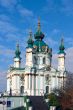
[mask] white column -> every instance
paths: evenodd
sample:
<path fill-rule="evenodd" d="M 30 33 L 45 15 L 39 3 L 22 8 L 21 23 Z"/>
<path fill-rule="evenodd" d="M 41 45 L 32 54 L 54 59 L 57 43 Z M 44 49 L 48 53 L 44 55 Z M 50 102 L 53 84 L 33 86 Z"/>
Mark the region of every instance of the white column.
<path fill-rule="evenodd" d="M 27 73 L 25 76 L 25 90 L 26 92 L 29 86 L 29 78 Z"/>
<path fill-rule="evenodd" d="M 10 90 L 10 78 L 7 78 L 7 91 L 9 94 Z"/>
<path fill-rule="evenodd" d="M 34 75 L 32 75 L 32 93 L 34 96 Z"/>

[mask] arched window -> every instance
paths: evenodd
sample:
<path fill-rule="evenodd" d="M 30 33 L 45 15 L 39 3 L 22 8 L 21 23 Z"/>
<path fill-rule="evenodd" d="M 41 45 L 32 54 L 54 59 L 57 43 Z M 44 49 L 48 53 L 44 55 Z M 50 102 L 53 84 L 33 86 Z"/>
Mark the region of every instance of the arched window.
<path fill-rule="evenodd" d="M 24 86 L 21 86 L 20 89 L 20 94 L 23 94 L 24 92 Z"/>
<path fill-rule="evenodd" d="M 50 93 L 49 92 L 49 86 L 46 86 L 46 94 Z"/>
<path fill-rule="evenodd" d="M 43 59 L 43 64 L 47 63 L 46 62 L 45 56 Z"/>

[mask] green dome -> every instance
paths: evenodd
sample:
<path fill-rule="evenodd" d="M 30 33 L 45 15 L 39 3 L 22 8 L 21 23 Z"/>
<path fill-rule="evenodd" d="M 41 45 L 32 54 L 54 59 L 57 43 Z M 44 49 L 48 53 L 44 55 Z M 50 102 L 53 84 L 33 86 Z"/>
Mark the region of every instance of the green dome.
<path fill-rule="evenodd" d="M 40 40 L 36 40 L 33 44 L 33 48 L 37 49 L 35 50 L 39 52 L 39 51 L 43 51 L 41 52 L 45 51 L 47 45 L 44 41 Z"/>
<path fill-rule="evenodd" d="M 16 49 L 15 54 L 15 58 L 20 58 L 20 55 L 21 53 L 19 49 L 19 45 L 18 43 Z"/>
<path fill-rule="evenodd" d="M 65 48 L 62 44 L 59 48 L 59 55 L 61 53 L 65 53 L 64 50 Z"/>
<path fill-rule="evenodd" d="M 64 50 L 65 49 L 64 45 L 60 45 L 59 50 Z"/>
<path fill-rule="evenodd" d="M 33 41 L 32 36 L 32 32 L 29 33 L 29 38 L 27 42 L 28 44 L 28 49 L 29 47 L 32 48 L 33 46 Z"/>
<path fill-rule="evenodd" d="M 32 47 L 33 45 L 33 41 L 30 37 L 27 42 L 28 43 L 28 47 Z"/>
<path fill-rule="evenodd" d="M 61 39 L 61 45 L 59 47 L 59 54 L 64 53 L 62 54 L 66 53 L 63 51 L 65 50 L 64 43 L 63 39 Z"/>
<path fill-rule="evenodd" d="M 35 33 L 37 34 L 34 34 L 35 39 L 43 39 L 44 38 L 44 34 L 40 31 L 39 30 Z"/>
<path fill-rule="evenodd" d="M 38 27 L 37 31 L 34 35 L 34 38 L 38 40 L 41 39 L 41 41 L 44 37 L 44 35 L 41 31 L 41 28 L 40 21 L 38 21 Z"/>

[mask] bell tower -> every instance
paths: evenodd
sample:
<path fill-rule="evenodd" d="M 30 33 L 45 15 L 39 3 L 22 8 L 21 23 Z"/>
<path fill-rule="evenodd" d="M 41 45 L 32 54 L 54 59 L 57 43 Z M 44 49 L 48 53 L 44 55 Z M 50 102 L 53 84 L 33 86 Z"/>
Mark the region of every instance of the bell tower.
<path fill-rule="evenodd" d="M 63 37 L 61 40 L 61 43 L 59 47 L 58 60 L 58 70 L 61 71 L 65 71 L 65 55 L 66 55 L 64 50 L 65 50 Z"/>
<path fill-rule="evenodd" d="M 15 53 L 14 62 L 14 67 L 16 68 L 20 68 L 21 64 L 21 59 L 20 55 L 21 53 L 19 49 L 19 44 L 17 44 Z"/>
<path fill-rule="evenodd" d="M 31 67 L 33 66 L 33 58 L 32 57 L 33 45 L 32 32 L 30 30 L 29 34 L 29 38 L 27 42 L 28 44 L 28 46 L 26 48 L 26 66 Z"/>

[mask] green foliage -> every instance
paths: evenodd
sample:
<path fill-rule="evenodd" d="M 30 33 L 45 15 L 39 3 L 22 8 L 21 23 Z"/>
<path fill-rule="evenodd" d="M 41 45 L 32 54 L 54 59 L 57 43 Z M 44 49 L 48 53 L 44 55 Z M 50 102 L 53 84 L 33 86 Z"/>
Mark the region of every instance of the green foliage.
<path fill-rule="evenodd" d="M 59 103 L 57 97 L 54 93 L 50 93 L 52 94 L 49 94 L 48 99 L 49 97 L 49 104 L 52 106 L 59 106 Z"/>

